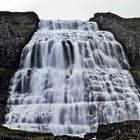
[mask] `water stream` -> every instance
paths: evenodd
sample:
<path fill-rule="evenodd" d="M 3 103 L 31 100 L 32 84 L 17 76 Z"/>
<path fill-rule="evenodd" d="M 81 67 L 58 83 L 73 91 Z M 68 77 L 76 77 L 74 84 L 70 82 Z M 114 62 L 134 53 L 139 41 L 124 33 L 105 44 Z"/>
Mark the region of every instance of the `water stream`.
<path fill-rule="evenodd" d="M 15 74 L 11 81 L 10 92 L 10 97 L 8 100 L 8 104 L 9 112 L 5 115 L 6 121 L 4 125 L 5 126 L 12 129 L 17 129 L 36 132 L 51 132 L 56 135 L 71 134 L 77 135 L 78 134 L 84 134 L 90 132 L 95 132 L 100 123 L 109 123 L 118 122 L 126 120 L 133 120 L 140 119 L 140 113 L 139 94 L 135 83 L 128 70 L 129 66 L 121 45 L 117 42 L 112 34 L 106 31 L 100 31 L 96 23 L 83 21 L 49 21 L 41 20 L 38 29 L 30 41 L 25 47 L 22 52 L 20 68 Z"/>

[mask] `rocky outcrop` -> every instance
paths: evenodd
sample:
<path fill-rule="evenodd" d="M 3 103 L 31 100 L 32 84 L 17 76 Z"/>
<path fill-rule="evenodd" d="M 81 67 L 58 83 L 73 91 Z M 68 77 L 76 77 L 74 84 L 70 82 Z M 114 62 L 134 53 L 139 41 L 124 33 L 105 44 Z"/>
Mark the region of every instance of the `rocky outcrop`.
<path fill-rule="evenodd" d="M 24 47 L 28 42 L 32 36 L 35 31 L 36 31 L 39 20 L 38 16 L 33 12 L 25 12 L 21 13 L 17 12 L 0 12 L 0 124 L 3 123 L 4 119 L 4 116 L 6 112 L 6 107 L 8 95 L 8 89 L 10 82 L 10 80 L 15 72 L 19 67 L 20 58 L 22 50 Z"/>
<path fill-rule="evenodd" d="M 13 12 L 15 13 L 9 12 L 0 12 L 0 59 L 0 67 L 12 69 L 14 68 L 18 68 L 19 66 L 21 52 L 23 48 L 27 43 L 30 39 L 32 35 L 36 30 L 39 20 L 38 16 L 33 12 L 27 12 L 21 13 Z"/>
<path fill-rule="evenodd" d="M 100 140 L 125 140 L 123 139 L 132 140 L 130 139 L 136 140 L 140 139 L 140 121 L 127 121 L 123 122 L 110 124 L 104 125 L 106 124 L 100 125 L 99 124 L 98 132 L 95 134 L 97 139 Z"/>
<path fill-rule="evenodd" d="M 81 140 L 83 139 L 75 136 L 55 136 L 51 133 L 43 133 L 29 132 L 17 130 L 11 130 L 5 127 L 1 126 L 0 127 L 0 140 Z"/>
<path fill-rule="evenodd" d="M 128 58 L 130 64 L 132 68 L 131 69 L 132 74 L 135 79 L 135 80 L 139 86 L 140 87 L 140 50 L 140 18 L 123 18 L 117 15 L 110 13 L 96 13 L 93 18 L 90 19 L 90 21 L 94 21 L 98 23 L 100 29 L 109 31 L 113 33 L 118 41 L 121 43 Z"/>

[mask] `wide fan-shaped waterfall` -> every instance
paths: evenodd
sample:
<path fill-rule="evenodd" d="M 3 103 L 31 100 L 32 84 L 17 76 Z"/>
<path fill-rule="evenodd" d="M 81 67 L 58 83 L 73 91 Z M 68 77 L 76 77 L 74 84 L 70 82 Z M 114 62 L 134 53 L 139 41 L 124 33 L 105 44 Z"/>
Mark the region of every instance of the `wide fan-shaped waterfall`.
<path fill-rule="evenodd" d="M 71 21 L 46 21 L 42 20 L 39 24 L 38 30 L 33 36 L 30 42 L 25 47 L 22 52 L 20 68 L 15 74 L 11 81 L 10 92 L 10 97 L 8 100 L 9 111 L 6 115 L 6 121 L 4 125 L 8 128 L 39 132 L 51 132 L 56 135 L 69 134 L 82 134 L 96 131 L 99 124 L 104 123 L 109 123 L 118 122 L 126 120 L 131 120 L 140 119 L 139 93 L 135 83 L 129 72 L 126 70 L 129 66 L 122 48 L 120 44 L 116 41 L 111 33 L 106 31 L 99 31 L 97 24 L 93 22 Z"/>

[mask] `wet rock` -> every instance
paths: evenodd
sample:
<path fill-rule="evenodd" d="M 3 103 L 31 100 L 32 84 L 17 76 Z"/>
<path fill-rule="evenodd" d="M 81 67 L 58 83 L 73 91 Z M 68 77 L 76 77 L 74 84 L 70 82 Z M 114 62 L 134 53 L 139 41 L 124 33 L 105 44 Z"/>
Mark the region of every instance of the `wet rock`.
<path fill-rule="evenodd" d="M 96 133 L 88 133 L 84 135 L 84 139 L 87 140 L 91 139 L 96 138 Z"/>
<path fill-rule="evenodd" d="M 12 130 L 7 128 L 0 125 L 0 140 L 53 140 L 54 137 L 52 133 L 38 133 L 34 132 L 36 133 L 23 131 L 17 130 Z"/>
<path fill-rule="evenodd" d="M 110 124 L 103 124 L 99 125 L 97 133 L 95 134 L 97 138 L 97 140 L 118 140 L 116 139 L 121 140 L 127 140 L 125 139 L 129 140 L 133 139 L 135 140 L 140 138 L 140 121 L 125 121 L 123 122 L 116 123 Z"/>

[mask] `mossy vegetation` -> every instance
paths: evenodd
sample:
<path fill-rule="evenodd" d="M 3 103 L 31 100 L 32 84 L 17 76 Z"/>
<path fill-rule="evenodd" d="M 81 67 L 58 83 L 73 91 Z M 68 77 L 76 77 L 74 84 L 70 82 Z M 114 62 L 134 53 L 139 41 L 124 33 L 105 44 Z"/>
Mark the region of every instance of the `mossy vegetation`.
<path fill-rule="evenodd" d="M 130 70 L 130 71 L 136 82 L 139 87 L 140 87 L 140 66 L 136 66 L 138 67 L 132 67 Z"/>
<path fill-rule="evenodd" d="M 99 125 L 98 130 L 96 134 L 97 140 L 140 140 L 140 121 L 138 120 L 135 120 L 131 121 L 127 121 L 121 122 L 110 124 L 103 124 Z"/>
<path fill-rule="evenodd" d="M 36 133 L 32 133 L 23 131 L 15 130 L 11 130 L 5 127 L 1 126 L 0 127 L 0 139 L 3 138 L 7 138 L 15 140 L 14 139 L 16 138 L 25 139 L 25 138 L 29 140 L 35 139 L 36 140 L 41 140 L 41 138 L 47 136 L 49 139 L 52 135 L 53 134 L 48 134 Z"/>
<path fill-rule="evenodd" d="M 82 138 L 70 136 L 53 136 L 53 134 L 49 133 L 36 133 L 23 131 L 17 130 L 12 130 L 2 126 L 0 126 L 0 139 L 6 140 L 4 139 L 13 140 L 81 140 Z"/>
<path fill-rule="evenodd" d="M 133 67 L 131 70 L 132 73 L 135 78 L 140 79 L 140 67 Z"/>

